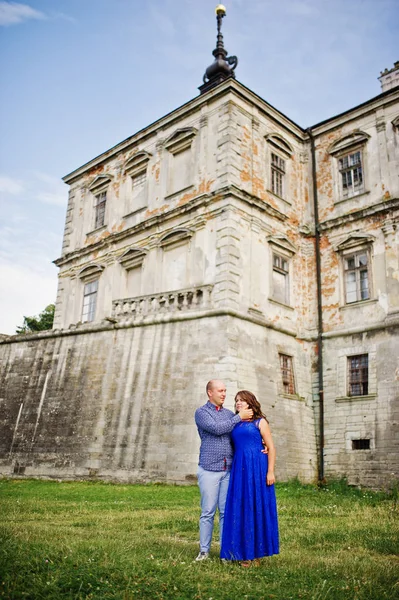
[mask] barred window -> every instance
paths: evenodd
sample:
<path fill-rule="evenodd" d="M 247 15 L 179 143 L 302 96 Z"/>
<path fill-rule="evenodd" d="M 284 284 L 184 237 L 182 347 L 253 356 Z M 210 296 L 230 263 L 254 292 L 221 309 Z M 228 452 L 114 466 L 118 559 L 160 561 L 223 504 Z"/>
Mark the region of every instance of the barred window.
<path fill-rule="evenodd" d="M 98 289 L 98 279 L 96 280 L 85 284 L 84 289 L 83 305 L 82 314 L 82 322 L 86 322 L 93 321 L 95 317 Z"/>
<path fill-rule="evenodd" d="M 362 193 L 364 190 L 363 167 L 362 162 L 362 154 L 361 149 L 357 151 L 346 155 L 339 159 L 339 169 L 341 180 L 341 194 L 343 198 L 348 198 Z"/>
<path fill-rule="evenodd" d="M 95 229 L 103 226 L 105 222 L 105 209 L 106 205 L 107 195 L 106 190 L 96 196 L 95 211 Z"/>
<path fill-rule="evenodd" d="M 285 160 L 276 154 L 272 152 L 271 155 L 271 191 L 282 198 L 284 197 L 284 190 L 285 168 Z"/>
<path fill-rule="evenodd" d="M 293 395 L 296 393 L 293 366 L 293 357 L 283 354 L 279 354 L 281 373 L 282 377 L 283 393 Z"/>
<path fill-rule="evenodd" d="M 368 394 L 368 353 L 363 355 L 352 356 L 348 357 L 348 396 L 362 396 Z"/>
<path fill-rule="evenodd" d="M 273 282 L 272 298 L 285 304 L 289 304 L 289 264 L 287 258 L 277 254 L 273 254 Z"/>
<path fill-rule="evenodd" d="M 359 301 L 370 299 L 369 272 L 369 263 L 368 252 L 364 250 L 344 257 L 344 263 L 345 297 L 346 304 Z"/>

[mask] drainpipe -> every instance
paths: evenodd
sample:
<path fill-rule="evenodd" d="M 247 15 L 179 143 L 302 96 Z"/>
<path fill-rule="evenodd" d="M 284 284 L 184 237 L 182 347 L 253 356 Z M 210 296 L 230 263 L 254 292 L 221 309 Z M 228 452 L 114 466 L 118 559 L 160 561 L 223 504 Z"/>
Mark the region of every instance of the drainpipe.
<path fill-rule="evenodd" d="M 318 477 L 320 482 L 324 480 L 324 400 L 323 377 L 323 338 L 322 294 L 320 247 L 320 232 L 318 210 L 317 175 L 316 170 L 316 160 L 315 143 L 311 128 L 307 128 L 307 132 L 309 136 L 311 144 L 313 197 L 315 228 L 315 243 L 316 265 L 317 301 L 318 327 L 317 341 L 318 363 L 318 385 L 319 407 L 319 462 Z"/>

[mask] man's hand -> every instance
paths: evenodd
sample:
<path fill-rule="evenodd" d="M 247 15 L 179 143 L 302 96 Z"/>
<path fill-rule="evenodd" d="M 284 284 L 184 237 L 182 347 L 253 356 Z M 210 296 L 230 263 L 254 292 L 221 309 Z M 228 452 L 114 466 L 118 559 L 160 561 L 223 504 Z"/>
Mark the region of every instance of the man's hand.
<path fill-rule="evenodd" d="M 253 410 L 249 408 L 245 408 L 247 409 L 241 409 L 238 413 L 242 421 L 243 420 L 248 420 L 252 419 L 253 415 Z"/>

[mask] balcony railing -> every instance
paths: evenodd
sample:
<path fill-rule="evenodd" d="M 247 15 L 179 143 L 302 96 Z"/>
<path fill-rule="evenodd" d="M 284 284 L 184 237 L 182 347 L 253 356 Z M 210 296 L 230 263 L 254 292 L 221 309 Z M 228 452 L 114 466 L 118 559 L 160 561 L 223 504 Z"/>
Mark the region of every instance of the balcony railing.
<path fill-rule="evenodd" d="M 125 317 L 129 318 L 142 317 L 149 315 L 183 312 L 190 311 L 204 310 L 211 307 L 211 299 L 212 285 L 201 286 L 166 292 L 131 298 L 117 300 L 113 301 L 112 317 Z"/>

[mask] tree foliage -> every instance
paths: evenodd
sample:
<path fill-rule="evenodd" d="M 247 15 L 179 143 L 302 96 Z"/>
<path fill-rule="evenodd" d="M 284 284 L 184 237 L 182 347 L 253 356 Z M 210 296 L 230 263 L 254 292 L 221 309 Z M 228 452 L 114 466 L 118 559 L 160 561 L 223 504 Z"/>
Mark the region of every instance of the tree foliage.
<path fill-rule="evenodd" d="M 55 304 L 50 304 L 37 316 L 32 316 L 30 317 L 24 316 L 24 321 L 22 326 L 18 326 L 16 330 L 17 334 L 29 333 L 41 331 L 51 329 L 53 325 L 55 308 Z"/>

